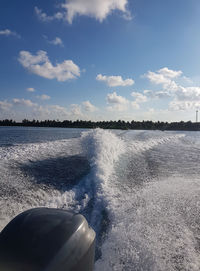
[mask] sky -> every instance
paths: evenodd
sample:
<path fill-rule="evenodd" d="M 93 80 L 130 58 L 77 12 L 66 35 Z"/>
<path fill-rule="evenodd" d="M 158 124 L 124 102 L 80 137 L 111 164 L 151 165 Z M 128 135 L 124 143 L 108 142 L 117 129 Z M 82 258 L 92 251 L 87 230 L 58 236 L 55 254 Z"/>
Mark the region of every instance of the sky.
<path fill-rule="evenodd" d="M 144 120 L 161 121 L 196 121 L 196 110 L 200 110 L 200 0 L 50 0 L 46 1 L 38 0 L 0 0 L 0 119 L 12 119 L 18 121 L 25 119 L 86 120 L 111 120 L 140 121 Z"/>

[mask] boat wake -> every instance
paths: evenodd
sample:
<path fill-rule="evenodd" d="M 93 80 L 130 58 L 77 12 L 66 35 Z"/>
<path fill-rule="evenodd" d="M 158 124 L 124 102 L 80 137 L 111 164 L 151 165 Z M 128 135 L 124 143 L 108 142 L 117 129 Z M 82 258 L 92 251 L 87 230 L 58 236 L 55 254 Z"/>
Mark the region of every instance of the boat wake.
<path fill-rule="evenodd" d="M 185 135 L 180 133 L 150 132 L 141 131 L 133 132 L 109 131 L 97 129 L 82 132 L 80 138 L 75 138 L 50 142 L 3 146 L 0 150 L 2 178 L 0 184 L 1 194 L 0 207 L 1 205 L 0 223 L 1 229 L 16 214 L 29 208 L 41 206 L 60 208 L 82 213 L 97 233 L 95 270 L 200 270 L 199 253 L 199 242 L 200 230 L 199 225 L 200 206 L 198 202 L 200 191 L 198 176 L 194 175 L 192 180 L 188 179 L 183 170 L 177 173 L 176 168 L 178 164 L 176 156 L 179 151 L 179 145 L 183 152 L 186 145 Z M 182 170 L 187 163 L 187 159 L 182 161 Z"/>

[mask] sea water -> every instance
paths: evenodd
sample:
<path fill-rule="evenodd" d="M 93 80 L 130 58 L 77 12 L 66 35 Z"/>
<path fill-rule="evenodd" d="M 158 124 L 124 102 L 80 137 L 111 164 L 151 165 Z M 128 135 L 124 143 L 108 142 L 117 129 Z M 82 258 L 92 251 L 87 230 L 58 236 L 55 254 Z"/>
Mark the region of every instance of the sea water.
<path fill-rule="evenodd" d="M 199 132 L 128 131 L 94 129 L 96 130 L 46 128 L 0 127 L 0 230 L 14 217 L 21 212 L 30 208 L 45 206 L 46 207 L 61 208 L 72 211 L 82 213 L 97 233 L 95 270 L 144 270 L 154 271 L 171 270 L 200 270 L 200 136 Z"/>

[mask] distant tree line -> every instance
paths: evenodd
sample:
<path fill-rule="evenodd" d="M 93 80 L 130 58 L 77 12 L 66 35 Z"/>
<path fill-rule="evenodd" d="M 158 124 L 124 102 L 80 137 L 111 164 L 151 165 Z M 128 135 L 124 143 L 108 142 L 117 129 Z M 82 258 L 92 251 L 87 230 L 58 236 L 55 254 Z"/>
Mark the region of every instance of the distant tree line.
<path fill-rule="evenodd" d="M 25 119 L 21 122 L 17 122 L 11 119 L 7 119 L 3 120 L 0 120 L 0 126 L 14 126 L 37 127 L 52 127 L 75 128 L 97 128 L 97 127 L 105 129 L 122 129 L 126 130 L 130 129 L 139 130 L 181 130 L 200 131 L 200 122 L 194 123 L 190 121 L 186 122 L 182 121 L 178 122 L 170 122 L 172 123 L 156 121 L 158 122 L 148 121 L 125 121 L 121 120 L 115 121 L 90 121 L 78 120 L 74 121 L 68 120 L 61 121 L 57 120 L 46 120 L 42 121 L 36 120 L 31 120 Z"/>

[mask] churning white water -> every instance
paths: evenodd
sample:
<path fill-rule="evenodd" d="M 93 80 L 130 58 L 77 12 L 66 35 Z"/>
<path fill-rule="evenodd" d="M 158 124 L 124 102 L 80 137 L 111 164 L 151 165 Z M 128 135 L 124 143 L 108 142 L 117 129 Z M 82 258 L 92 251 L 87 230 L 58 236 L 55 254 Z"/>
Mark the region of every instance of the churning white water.
<path fill-rule="evenodd" d="M 200 270 L 200 166 L 200 132 L 125 131 L 111 131 L 98 129 L 82 131 L 78 129 L 28 129 L 28 137 L 26 128 L 1 128 L 2 134 L 10 135 L 9 140 L 5 141 L 5 136 L 0 136 L 0 196 L 0 226 L 1 230 L 18 212 L 34 207 L 41 206 L 60 208 L 82 213 L 97 233 L 95 270 L 189 270 Z M 18 134 L 18 140 L 11 135 L 16 133 Z"/>

